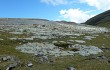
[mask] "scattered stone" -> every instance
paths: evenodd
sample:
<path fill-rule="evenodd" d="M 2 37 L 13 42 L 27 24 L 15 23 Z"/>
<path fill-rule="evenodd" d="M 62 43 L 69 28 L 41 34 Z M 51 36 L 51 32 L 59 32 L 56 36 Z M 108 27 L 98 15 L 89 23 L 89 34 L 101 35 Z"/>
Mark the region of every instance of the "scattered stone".
<path fill-rule="evenodd" d="M 100 48 L 103 50 L 109 50 L 110 52 L 110 48 Z"/>
<path fill-rule="evenodd" d="M 68 70 L 77 70 L 73 67 L 69 67 Z"/>
<path fill-rule="evenodd" d="M 21 50 L 21 52 L 28 53 L 32 53 L 36 55 L 34 56 L 39 56 L 40 57 L 46 55 L 50 55 L 58 57 L 59 56 L 68 56 L 66 55 L 74 56 L 74 54 L 78 53 L 83 56 L 87 56 L 93 54 L 97 54 L 104 51 L 102 51 L 102 50 L 97 47 L 93 46 L 89 46 L 77 44 L 69 46 L 70 50 L 71 49 L 75 48 L 79 50 L 78 51 L 64 50 L 60 48 L 59 47 L 54 45 L 55 44 L 45 43 L 28 43 L 17 47 L 16 49 Z"/>
<path fill-rule="evenodd" d="M 76 48 L 80 51 L 75 51 L 78 53 L 83 56 L 88 56 L 92 54 L 97 54 L 103 52 L 102 50 L 97 47 L 93 46 L 89 46 L 76 44 L 71 47 Z"/>
<path fill-rule="evenodd" d="M 74 42 L 74 40 L 68 40 L 67 43 L 69 44 L 73 44 Z"/>
<path fill-rule="evenodd" d="M 11 70 L 17 66 L 19 64 L 15 63 L 12 63 L 8 65 L 6 69 L 7 70 Z"/>
<path fill-rule="evenodd" d="M 64 41 L 59 41 L 59 43 L 67 43 Z"/>
<path fill-rule="evenodd" d="M 101 61 L 103 61 L 109 63 L 110 63 L 110 61 L 106 56 L 102 55 L 98 56 L 94 56 L 84 59 L 87 60 L 92 60 L 97 59 Z"/>
<path fill-rule="evenodd" d="M 97 56 L 96 59 L 98 59 L 102 61 L 109 62 L 109 59 L 103 55 L 99 56 Z"/>
<path fill-rule="evenodd" d="M 28 67 L 32 67 L 33 66 L 32 62 L 28 62 L 27 65 Z"/>
<path fill-rule="evenodd" d="M 4 40 L 5 39 L 1 39 L 0 37 L 0 40 Z"/>
<path fill-rule="evenodd" d="M 81 43 L 85 43 L 85 41 L 81 40 L 75 40 L 75 42 Z"/>
<path fill-rule="evenodd" d="M 92 38 L 96 38 L 97 37 L 89 36 L 84 36 L 84 39 L 88 40 L 92 40 Z"/>
<path fill-rule="evenodd" d="M 48 56 L 42 56 L 43 61 L 48 61 L 48 59 L 49 61 Z"/>
<path fill-rule="evenodd" d="M 42 57 L 40 56 L 44 56 L 44 55 L 43 51 L 37 51 L 39 52 L 35 53 L 35 56 Z"/>
<path fill-rule="evenodd" d="M 2 57 L 3 62 L 4 61 L 7 61 L 8 60 L 7 57 Z"/>
<path fill-rule="evenodd" d="M 58 43 L 58 41 L 54 41 L 51 43 L 55 44 L 53 43 Z"/>
<path fill-rule="evenodd" d="M 7 59 L 10 60 L 11 60 L 12 57 L 11 56 L 7 56 Z"/>

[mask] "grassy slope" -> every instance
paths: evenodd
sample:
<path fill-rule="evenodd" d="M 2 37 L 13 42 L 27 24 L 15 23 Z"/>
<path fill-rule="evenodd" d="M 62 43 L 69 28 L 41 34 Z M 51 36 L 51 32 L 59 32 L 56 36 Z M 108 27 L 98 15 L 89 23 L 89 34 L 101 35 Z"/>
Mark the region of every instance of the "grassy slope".
<path fill-rule="evenodd" d="M 110 28 L 110 10 L 106 11 L 102 13 L 91 18 L 85 22 L 85 24 L 97 26 L 108 27 Z"/>

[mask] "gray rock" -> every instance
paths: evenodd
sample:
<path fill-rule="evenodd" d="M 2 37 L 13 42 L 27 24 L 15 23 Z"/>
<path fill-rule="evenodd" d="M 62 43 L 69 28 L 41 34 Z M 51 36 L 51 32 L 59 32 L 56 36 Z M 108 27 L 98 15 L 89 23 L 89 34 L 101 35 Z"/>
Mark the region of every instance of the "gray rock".
<path fill-rule="evenodd" d="M 17 47 L 18 50 L 21 50 L 21 52 L 28 53 L 33 53 L 35 57 L 36 56 L 41 57 L 45 55 L 50 55 L 58 57 L 59 56 L 65 56 L 69 55 L 72 56 L 70 55 L 74 56 L 74 54 L 78 53 L 83 56 L 87 56 L 93 54 L 97 54 L 103 52 L 102 50 L 97 47 L 93 46 L 89 46 L 77 44 L 69 46 L 70 49 L 74 48 L 78 49 L 78 51 L 74 51 L 76 52 L 69 50 L 71 51 L 66 50 L 62 50 L 64 49 L 58 47 L 53 44 L 44 42 L 45 43 L 28 43 Z M 81 43 L 84 43 L 86 41 L 77 40 Z"/>
<path fill-rule="evenodd" d="M 77 70 L 73 67 L 69 67 L 68 70 Z"/>
<path fill-rule="evenodd" d="M 75 40 L 75 42 L 81 43 L 85 43 L 85 41 L 81 40 Z"/>
<path fill-rule="evenodd" d="M 100 56 L 98 56 L 95 58 L 105 62 L 108 62 L 109 60 L 106 56 L 102 55 Z"/>
<path fill-rule="evenodd" d="M 48 59 L 49 61 L 48 56 L 42 56 L 43 61 L 48 61 Z"/>
<path fill-rule="evenodd" d="M 9 61 L 12 57 L 10 56 L 6 56 Z"/>
<path fill-rule="evenodd" d="M 33 66 L 32 62 L 28 62 L 27 65 L 28 67 L 32 67 Z"/>
<path fill-rule="evenodd" d="M 8 60 L 7 57 L 2 57 L 3 62 L 4 61 L 7 61 Z"/>
<path fill-rule="evenodd" d="M 12 63 L 8 65 L 6 69 L 7 70 L 11 70 L 17 66 L 19 64 L 15 63 Z"/>
<path fill-rule="evenodd" d="M 1 56 L 1 60 L 4 61 L 11 60 L 12 57 L 10 56 Z"/>
<path fill-rule="evenodd" d="M 84 39 L 88 40 L 92 40 L 92 38 L 96 38 L 97 37 L 89 36 L 84 36 Z"/>
<path fill-rule="evenodd" d="M 43 51 L 37 51 L 39 52 L 35 53 L 35 57 L 36 56 L 40 57 L 44 55 Z"/>

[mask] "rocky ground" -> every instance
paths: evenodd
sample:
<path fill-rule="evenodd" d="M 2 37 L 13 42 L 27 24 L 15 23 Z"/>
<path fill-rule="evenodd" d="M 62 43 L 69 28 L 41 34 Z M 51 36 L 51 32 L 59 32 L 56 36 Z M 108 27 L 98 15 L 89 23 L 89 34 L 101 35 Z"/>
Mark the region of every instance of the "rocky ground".
<path fill-rule="evenodd" d="M 0 26 L 0 69 L 3 70 L 108 70 L 110 69 L 109 65 L 110 61 L 110 42 L 110 29 L 99 27 L 83 25 L 79 25 L 75 24 L 74 25 L 70 24 L 63 24 L 63 22 L 59 22 L 47 21 L 41 23 L 40 20 L 39 23 L 34 24 L 13 24 L 15 25 L 9 24 L 6 25 L 2 24 Z M 47 22 L 48 22 L 50 23 L 48 25 Z"/>

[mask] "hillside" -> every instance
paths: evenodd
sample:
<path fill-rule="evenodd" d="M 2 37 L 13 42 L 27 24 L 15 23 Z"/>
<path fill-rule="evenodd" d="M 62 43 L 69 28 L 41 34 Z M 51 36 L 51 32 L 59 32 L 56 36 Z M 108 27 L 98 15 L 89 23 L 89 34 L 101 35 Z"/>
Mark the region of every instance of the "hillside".
<path fill-rule="evenodd" d="M 12 25 L 15 24 L 60 24 L 58 23 L 65 24 L 77 24 L 73 22 L 61 21 L 53 21 L 45 19 L 31 18 L 0 18 L 0 25 L 3 24 L 3 25 L 12 24 Z"/>
<path fill-rule="evenodd" d="M 47 23 L 52 23 L 50 21 L 45 19 L 41 19 L 29 18 L 0 18 L 0 24 L 42 24 L 42 23 L 46 24 Z M 44 22 L 45 22 L 46 23 L 44 23 Z"/>
<path fill-rule="evenodd" d="M 91 18 L 85 22 L 85 24 L 97 26 L 108 27 L 110 27 L 110 10 L 109 10 L 107 11 L 106 11 Z"/>
<path fill-rule="evenodd" d="M 87 25 L 82 25 L 78 24 L 78 25 L 73 22 L 59 21 L 60 22 L 43 19 L 22 18 L 0 18 L 0 70 L 46 70 L 110 70 L 110 36 L 109 34 L 110 30 L 107 28 L 93 26 Z"/>
<path fill-rule="evenodd" d="M 76 25 L 78 24 L 74 22 L 64 21 L 57 21 L 55 22 L 66 24 L 76 24 Z"/>

